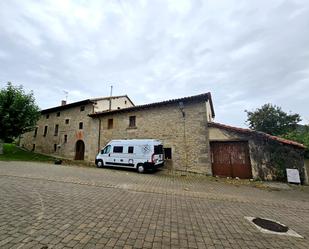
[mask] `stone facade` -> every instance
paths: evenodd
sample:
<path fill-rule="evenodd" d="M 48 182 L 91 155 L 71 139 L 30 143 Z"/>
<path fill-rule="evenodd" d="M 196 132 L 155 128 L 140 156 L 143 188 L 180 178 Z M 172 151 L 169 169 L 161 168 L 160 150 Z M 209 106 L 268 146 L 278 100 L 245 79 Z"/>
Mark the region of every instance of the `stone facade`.
<path fill-rule="evenodd" d="M 183 107 L 184 117 L 179 107 L 178 102 L 159 106 L 155 106 L 143 109 L 136 109 L 125 111 L 124 108 L 121 112 L 107 113 L 102 113 L 94 118 L 100 120 L 101 124 L 100 135 L 100 146 L 102 147 L 113 139 L 130 139 L 134 138 L 141 139 L 148 139 L 152 138 L 161 140 L 165 148 L 171 148 L 172 154 L 172 159 L 167 161 L 167 165 L 173 170 L 192 172 L 211 175 L 211 167 L 209 159 L 209 146 L 207 134 L 207 105 L 205 100 L 203 101 L 195 101 L 185 102 Z M 136 116 L 136 127 L 129 127 L 129 122 L 130 116 Z M 108 120 L 113 118 L 113 128 L 108 129 Z"/>
<path fill-rule="evenodd" d="M 210 93 L 144 105 L 135 106 L 127 96 L 120 96 L 111 98 L 100 98 L 87 100 L 44 110 L 40 119 L 37 124 L 37 130 L 24 134 L 20 144 L 27 149 L 71 159 L 77 159 L 80 141 L 84 144 L 83 160 L 94 162 L 95 156 L 111 139 L 157 139 L 162 141 L 166 152 L 171 152 L 171 159 L 166 159 L 166 167 L 172 170 L 212 175 L 212 169 L 210 151 L 212 141 L 248 141 L 249 151 L 253 178 L 260 178 L 266 180 L 274 180 L 279 179 L 278 167 L 273 166 L 275 161 L 285 162 L 287 166 L 300 169 L 302 181 L 305 177 L 303 149 L 302 145 L 265 134 L 261 138 L 261 134 L 251 130 L 232 127 L 212 122 L 214 117 L 214 111 Z M 279 145 L 280 150 L 277 154 L 273 152 L 274 145 Z M 47 133 L 43 134 L 46 126 Z M 273 155 L 279 155 L 279 159 Z M 281 168 L 281 173 L 285 170 Z"/>
<path fill-rule="evenodd" d="M 107 144 L 110 140 L 115 139 L 145 138 L 162 140 L 165 148 L 171 149 L 172 158 L 165 161 L 168 167 L 173 170 L 199 173 L 211 175 L 211 167 L 209 159 L 209 148 L 207 122 L 211 121 L 214 116 L 210 93 L 190 97 L 135 107 L 129 98 L 113 98 L 112 109 L 108 111 L 109 107 L 109 98 L 93 99 L 88 103 L 81 102 L 84 107 L 82 112 L 78 103 L 72 106 L 60 107 L 53 108 L 42 111 L 42 115 L 37 124 L 38 130 L 24 134 L 20 144 L 30 150 L 33 149 L 38 152 L 55 155 L 66 158 L 73 159 L 76 157 L 77 145 L 77 141 L 82 140 L 85 146 L 84 159 L 93 162 L 98 151 Z M 135 127 L 129 127 L 129 122 L 130 116 L 135 116 Z M 46 135 L 44 135 L 44 128 L 46 125 L 48 130 Z M 81 130 L 78 124 L 83 123 L 83 127 Z M 55 134 L 56 125 L 58 125 L 58 132 Z M 60 111 L 60 116 L 56 115 Z M 69 119 L 69 123 L 65 122 Z"/>
<path fill-rule="evenodd" d="M 109 107 L 109 98 L 99 98 L 87 101 L 83 101 L 53 108 L 48 109 L 41 111 L 42 115 L 37 123 L 37 129 L 22 135 L 20 145 L 30 150 L 46 154 L 55 155 L 70 159 L 74 159 L 76 154 L 76 144 L 78 140 L 82 140 L 85 146 L 84 159 L 88 161 L 93 161 L 94 159 L 92 150 L 97 150 L 98 135 L 98 126 L 97 121 L 87 115 L 94 113 L 94 110 L 103 111 Z M 124 108 L 133 106 L 133 103 L 125 96 L 112 97 L 112 108 Z M 58 132 L 56 132 L 56 125 L 58 125 Z M 45 127 L 47 127 L 47 133 L 45 134 Z"/>

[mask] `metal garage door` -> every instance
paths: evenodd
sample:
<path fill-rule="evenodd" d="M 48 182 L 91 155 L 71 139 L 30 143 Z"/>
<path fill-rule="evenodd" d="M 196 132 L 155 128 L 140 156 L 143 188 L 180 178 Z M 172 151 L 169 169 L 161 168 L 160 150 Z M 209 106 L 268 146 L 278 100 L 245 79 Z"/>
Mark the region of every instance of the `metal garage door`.
<path fill-rule="evenodd" d="M 248 146 L 248 142 L 238 141 L 236 142 L 212 142 L 211 147 L 212 165 L 213 175 L 228 177 L 238 177 L 244 179 L 252 178 L 252 172 L 251 167 Z"/>

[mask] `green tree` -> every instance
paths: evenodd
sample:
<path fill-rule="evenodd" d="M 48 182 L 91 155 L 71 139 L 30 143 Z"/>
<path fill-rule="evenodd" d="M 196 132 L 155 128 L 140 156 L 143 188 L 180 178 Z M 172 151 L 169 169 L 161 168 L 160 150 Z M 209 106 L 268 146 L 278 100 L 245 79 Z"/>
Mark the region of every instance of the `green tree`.
<path fill-rule="evenodd" d="M 309 159 L 309 125 L 302 125 L 304 126 L 300 126 L 296 129 L 281 136 L 284 138 L 298 142 L 303 144 L 307 147 L 305 155 L 307 159 L 308 157 Z"/>
<path fill-rule="evenodd" d="M 249 111 L 245 110 L 247 114 L 247 119 L 246 121 L 251 129 L 264 132 L 273 135 L 283 135 L 296 129 L 297 123 L 301 121 L 300 114 L 289 114 L 285 112 L 279 107 L 275 105 L 269 104 L 265 104 L 261 107 L 253 111 Z"/>
<path fill-rule="evenodd" d="M 13 86 L 12 83 L 8 82 L 6 87 L 0 90 L 0 140 L 3 140 L 5 142 L 9 142 L 16 138 L 20 135 L 24 133 L 33 129 L 36 123 L 40 116 L 39 107 L 35 104 L 35 100 L 32 92 L 26 94 L 22 86 Z"/>

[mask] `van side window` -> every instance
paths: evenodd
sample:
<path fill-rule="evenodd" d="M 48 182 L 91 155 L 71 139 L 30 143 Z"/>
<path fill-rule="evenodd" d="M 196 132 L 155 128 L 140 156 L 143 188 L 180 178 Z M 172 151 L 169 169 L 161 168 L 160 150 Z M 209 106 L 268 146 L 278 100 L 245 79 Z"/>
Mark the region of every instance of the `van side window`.
<path fill-rule="evenodd" d="M 134 151 L 134 147 L 133 146 L 129 146 L 128 149 L 128 153 L 133 153 Z"/>
<path fill-rule="evenodd" d="M 123 151 L 123 146 L 114 146 L 113 151 L 115 153 L 122 153 Z"/>
<path fill-rule="evenodd" d="M 109 144 L 107 147 L 105 147 L 102 151 L 101 149 L 101 154 L 106 154 L 110 153 L 111 147 Z"/>

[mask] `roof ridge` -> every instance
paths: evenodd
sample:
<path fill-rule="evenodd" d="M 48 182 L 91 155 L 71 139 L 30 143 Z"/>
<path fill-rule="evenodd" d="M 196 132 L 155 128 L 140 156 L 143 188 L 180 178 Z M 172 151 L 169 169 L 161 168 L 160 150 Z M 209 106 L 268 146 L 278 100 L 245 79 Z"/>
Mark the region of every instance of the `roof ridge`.
<path fill-rule="evenodd" d="M 102 114 L 120 112 L 132 110 L 139 109 L 161 105 L 173 103 L 183 101 L 188 101 L 197 99 L 201 98 L 205 99 L 210 100 L 213 117 L 214 117 L 214 110 L 211 97 L 211 93 L 209 92 L 205 93 L 200 94 L 184 97 L 156 102 L 145 104 L 140 105 L 136 105 L 132 107 L 123 108 L 118 110 L 104 111 L 94 113 L 89 115 L 90 116 L 94 116 Z"/>
<path fill-rule="evenodd" d="M 306 146 L 302 144 L 292 140 L 290 140 L 276 136 L 260 131 L 253 130 L 248 128 L 244 128 L 232 126 L 215 122 L 209 122 L 208 125 L 209 126 L 219 127 L 225 129 L 231 130 L 237 132 L 244 132 L 253 134 L 254 133 L 269 139 L 274 140 L 281 143 L 295 146 L 303 148 L 306 148 Z"/>
<path fill-rule="evenodd" d="M 94 101 L 95 100 L 100 100 L 113 98 L 128 97 L 127 95 L 117 95 L 113 96 L 101 97 L 90 98 L 90 100 Z"/>

